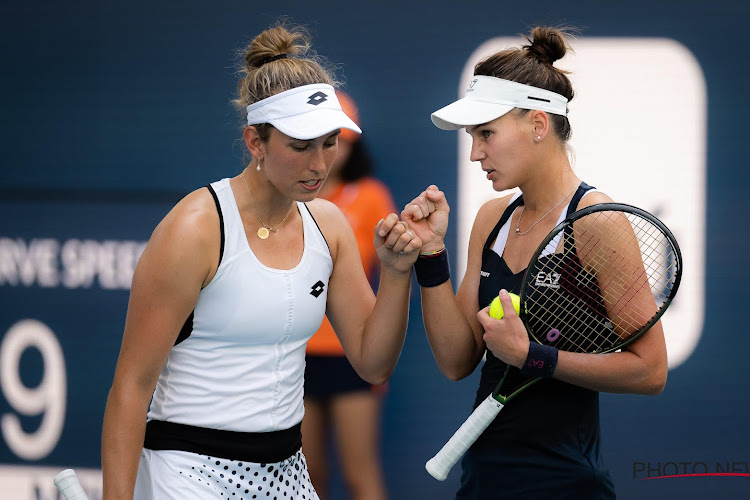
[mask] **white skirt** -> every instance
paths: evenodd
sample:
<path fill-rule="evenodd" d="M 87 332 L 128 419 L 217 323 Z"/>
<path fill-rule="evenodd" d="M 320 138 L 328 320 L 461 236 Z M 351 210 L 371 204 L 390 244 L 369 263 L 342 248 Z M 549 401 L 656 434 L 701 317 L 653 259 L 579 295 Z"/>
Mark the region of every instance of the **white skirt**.
<path fill-rule="evenodd" d="M 247 499 L 284 500 L 288 499 L 319 500 L 310 480 L 304 455 L 300 450 L 288 459 L 275 463 L 256 463 L 236 461 L 181 451 L 143 449 L 139 465 L 135 488 L 134 500 L 180 500 Z"/>

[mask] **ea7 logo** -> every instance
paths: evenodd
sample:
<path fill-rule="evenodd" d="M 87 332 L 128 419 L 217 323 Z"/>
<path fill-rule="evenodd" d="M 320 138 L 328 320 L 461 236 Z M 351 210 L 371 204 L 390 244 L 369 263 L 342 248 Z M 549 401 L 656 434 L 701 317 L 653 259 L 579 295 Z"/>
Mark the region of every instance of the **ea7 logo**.
<path fill-rule="evenodd" d="M 537 274 L 535 282 L 535 286 L 542 287 L 559 288 L 560 273 L 547 273 L 541 272 Z"/>

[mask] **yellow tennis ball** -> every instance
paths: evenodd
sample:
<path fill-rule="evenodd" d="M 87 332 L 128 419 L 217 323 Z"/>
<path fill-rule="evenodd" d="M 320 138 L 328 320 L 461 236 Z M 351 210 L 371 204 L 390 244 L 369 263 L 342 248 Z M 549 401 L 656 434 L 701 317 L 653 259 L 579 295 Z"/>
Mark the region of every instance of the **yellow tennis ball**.
<path fill-rule="evenodd" d="M 500 301 L 499 297 L 495 297 L 490 305 L 489 314 L 492 317 L 496 319 L 501 319 L 504 317 L 504 313 L 502 305 Z M 509 293 L 512 301 L 513 306 L 517 314 L 520 312 L 520 297 L 513 293 Z"/>

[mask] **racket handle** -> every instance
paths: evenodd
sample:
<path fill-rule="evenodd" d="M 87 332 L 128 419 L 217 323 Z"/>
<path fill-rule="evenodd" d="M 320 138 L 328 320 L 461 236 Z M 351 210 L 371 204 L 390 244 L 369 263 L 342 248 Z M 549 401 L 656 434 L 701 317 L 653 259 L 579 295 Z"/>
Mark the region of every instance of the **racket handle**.
<path fill-rule="evenodd" d="M 426 463 L 425 467 L 430 475 L 439 480 L 445 480 L 450 470 L 461 457 L 470 447 L 494 419 L 504 405 L 497 401 L 490 394 L 472 413 L 437 454 Z"/>
<path fill-rule="evenodd" d="M 81 486 L 73 469 L 66 469 L 58 474 L 54 479 L 54 484 L 66 500 L 88 500 L 86 495 Z"/>

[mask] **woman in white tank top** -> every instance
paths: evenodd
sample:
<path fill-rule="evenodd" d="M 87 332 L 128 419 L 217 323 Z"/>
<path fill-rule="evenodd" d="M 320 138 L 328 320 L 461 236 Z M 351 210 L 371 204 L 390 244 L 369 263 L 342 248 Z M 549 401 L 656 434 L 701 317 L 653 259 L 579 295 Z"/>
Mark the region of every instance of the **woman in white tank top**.
<path fill-rule="evenodd" d="M 422 243 L 393 213 L 374 227 L 374 243 L 382 263 L 378 298 L 373 295 L 364 273 L 353 232 L 336 205 L 316 198 L 337 153 L 337 138 L 342 128 L 362 132 L 342 111 L 333 89 L 333 78 L 316 62 L 303 56 L 309 42 L 301 31 L 278 26 L 261 33 L 248 47 L 236 105 L 248 114 L 243 139 L 253 159 L 240 175 L 204 187 L 183 198 L 156 228 L 135 272 L 121 351 L 105 413 L 102 447 L 105 498 L 318 498 L 309 480 L 300 447 L 305 343 L 328 315 L 350 361 L 361 377 L 377 385 L 391 375 L 402 349 L 407 324 L 411 270 Z"/>

